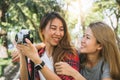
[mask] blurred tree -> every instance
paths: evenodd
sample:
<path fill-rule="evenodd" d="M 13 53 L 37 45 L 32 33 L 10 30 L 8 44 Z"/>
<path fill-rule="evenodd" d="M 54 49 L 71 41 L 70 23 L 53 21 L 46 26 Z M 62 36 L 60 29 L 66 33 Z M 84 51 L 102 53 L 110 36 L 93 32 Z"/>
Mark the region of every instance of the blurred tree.
<path fill-rule="evenodd" d="M 107 17 L 108 17 L 112 27 L 113 28 L 116 35 L 116 36 L 118 43 L 120 49 L 120 41 L 119 34 L 119 30 L 120 26 L 119 28 L 120 24 L 120 6 L 119 5 L 117 5 L 120 4 L 118 1 L 119 0 L 116 0 L 118 2 L 118 4 L 116 3 L 115 0 L 108 0 L 110 1 L 102 0 L 101 2 L 97 1 L 99 2 L 96 2 L 100 9 L 100 10 L 104 12 Z M 113 20 L 112 16 L 115 15 L 114 19 L 116 20 Z M 103 5 L 103 3 L 104 3 L 104 4 Z M 115 25 L 115 23 L 116 23 L 116 24 Z"/>
<path fill-rule="evenodd" d="M 39 25 L 41 17 L 46 13 L 51 11 L 55 11 L 60 12 L 62 11 L 60 6 L 59 5 L 56 0 L 0 0 L 0 11 L 2 12 L 2 16 L 0 18 L 0 22 L 1 20 L 0 25 L 1 29 L 3 29 L 7 32 L 12 31 L 18 31 L 22 28 L 26 28 L 28 29 L 35 30 L 36 33 L 34 33 L 34 37 L 35 35 L 38 40 L 39 36 L 39 31 L 38 33 L 39 29 Z M 35 34 L 37 33 L 38 35 Z"/>
<path fill-rule="evenodd" d="M 20 29 L 25 28 L 32 30 L 33 30 L 33 34 L 35 37 L 34 42 L 38 42 L 40 41 L 39 36 L 39 28 L 40 20 L 43 15 L 48 12 L 53 11 L 61 12 L 62 15 L 62 11 L 61 8 L 57 2 L 56 0 L 0 0 L 0 44 L 3 43 L 1 44 L 7 47 L 8 41 L 7 43 L 8 39 L 7 33 L 9 32 L 9 33 L 13 31 L 14 32 L 18 32 Z M 16 77 L 16 71 L 16 70 L 20 70 L 15 65 L 16 69 L 15 71 L 14 67 L 10 68 L 11 70 L 7 72 L 11 72 L 9 73 L 7 73 L 7 77 L 5 76 L 6 80 L 8 80 L 9 77 L 9 80 L 11 80 L 11 76 L 13 80 L 13 76 Z M 5 31 L 5 34 L 3 34 L 3 31 Z M 15 74 L 11 74 L 11 73 L 15 73 Z M 9 60 L 10 62 L 12 61 L 10 60 Z M 6 64 L 4 65 L 9 65 L 7 64 Z M 1 70 L 1 65 L 0 68 Z M 5 72 L 4 76 L 5 74 L 6 74 Z M 1 77 L 1 73 L 0 75 Z M 8 61 L 7 62 L 8 64 Z"/>
<path fill-rule="evenodd" d="M 87 24 L 89 24 L 89 22 L 98 20 L 102 20 L 106 18 L 104 17 L 107 17 L 107 22 L 109 22 L 114 31 L 115 32 L 118 44 L 119 48 L 120 46 L 120 37 L 119 39 L 120 31 L 120 4 L 119 0 L 114 1 L 116 0 L 96 0 L 94 4 L 93 3 L 93 7 L 92 11 L 89 15 L 86 20 L 87 20 L 86 23 Z"/>
<path fill-rule="evenodd" d="M 78 16 L 76 15 L 76 11 L 75 13 L 72 9 L 69 8 L 71 7 L 76 10 L 74 5 L 72 4 L 74 3 L 78 1 L 79 0 L 61 0 L 60 2 L 62 7 L 63 5 L 64 7 L 63 6 L 64 12 L 65 19 L 69 30 L 70 36 L 71 34 L 71 39 L 75 39 L 76 35 L 76 34 L 71 33 L 74 32 L 71 30 L 75 29 L 75 25 L 76 25 L 78 20 Z"/>

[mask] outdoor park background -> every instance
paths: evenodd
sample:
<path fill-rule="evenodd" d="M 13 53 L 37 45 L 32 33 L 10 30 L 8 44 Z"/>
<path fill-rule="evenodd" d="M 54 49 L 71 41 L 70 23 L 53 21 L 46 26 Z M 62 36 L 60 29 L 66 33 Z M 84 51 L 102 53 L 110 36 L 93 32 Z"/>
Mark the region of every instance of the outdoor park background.
<path fill-rule="evenodd" d="M 116 35 L 117 42 L 120 48 L 120 0 L 0 0 L 0 80 L 17 80 L 19 76 L 19 63 L 12 63 L 11 60 L 11 53 L 15 48 L 13 44 L 16 33 L 23 28 L 25 28 L 29 29 L 33 32 L 34 38 L 34 43 L 36 43 L 40 42 L 40 40 L 38 30 L 41 17 L 47 12 L 53 11 L 57 11 L 58 12 L 63 16 L 67 23 L 72 40 L 73 44 L 75 45 L 77 49 L 79 49 L 80 43 L 80 39 L 85 29 L 91 21 L 103 21 L 110 25 L 114 31 Z"/>

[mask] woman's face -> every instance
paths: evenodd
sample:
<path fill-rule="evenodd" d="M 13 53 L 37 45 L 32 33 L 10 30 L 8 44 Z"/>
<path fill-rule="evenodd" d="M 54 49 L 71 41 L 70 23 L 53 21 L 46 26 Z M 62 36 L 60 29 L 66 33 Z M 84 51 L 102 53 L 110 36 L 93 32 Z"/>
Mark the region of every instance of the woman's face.
<path fill-rule="evenodd" d="M 83 53 L 89 54 L 90 53 L 99 53 L 99 52 L 101 48 L 100 44 L 97 43 L 96 39 L 93 34 L 90 28 L 87 28 L 84 35 L 83 36 L 83 37 L 81 41 L 80 52 Z"/>
<path fill-rule="evenodd" d="M 42 31 L 42 35 L 43 33 L 45 43 L 51 45 L 51 46 L 55 46 L 58 45 L 58 44 L 63 37 L 64 35 L 64 29 L 63 24 L 61 20 L 57 18 L 53 19 L 51 22 L 50 20 L 46 26 L 46 28 Z"/>

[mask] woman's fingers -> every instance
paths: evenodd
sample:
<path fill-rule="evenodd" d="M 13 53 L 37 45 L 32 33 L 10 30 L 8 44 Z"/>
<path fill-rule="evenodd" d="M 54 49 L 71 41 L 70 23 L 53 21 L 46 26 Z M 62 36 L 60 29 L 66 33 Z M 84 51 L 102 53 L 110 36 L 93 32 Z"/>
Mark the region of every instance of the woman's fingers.
<path fill-rule="evenodd" d="M 15 56 L 13 59 L 12 57 L 12 62 L 19 62 L 20 56 L 19 55 Z"/>
<path fill-rule="evenodd" d="M 70 75 L 70 71 L 71 67 L 68 63 L 64 62 L 57 62 L 59 63 L 55 63 L 55 67 L 57 74 L 68 75 L 69 76 Z"/>
<path fill-rule="evenodd" d="M 18 51 L 14 51 L 11 53 L 12 61 L 13 62 L 19 62 L 19 57 L 20 59 Z"/>
<path fill-rule="evenodd" d="M 25 40 L 27 44 L 25 45 L 30 46 L 32 45 L 32 44 L 30 40 L 26 38 L 25 39 Z"/>
<path fill-rule="evenodd" d="M 14 53 L 10 56 L 12 56 L 12 58 L 14 58 L 18 56 L 18 53 Z"/>
<path fill-rule="evenodd" d="M 55 63 L 55 67 L 57 74 L 64 74 L 64 68 L 63 64 L 65 63 L 61 62 L 57 62 L 59 63 Z"/>
<path fill-rule="evenodd" d="M 34 45 L 32 44 L 30 40 L 26 38 L 25 41 L 26 39 L 26 43 L 24 44 L 17 44 L 17 48 L 20 52 L 21 54 L 27 57 L 28 57 L 34 62 L 36 59 L 37 58 L 39 57 L 38 52 Z"/>
<path fill-rule="evenodd" d="M 34 44 L 37 49 L 38 50 L 45 47 L 45 43 L 41 42 L 43 43 L 35 44 Z"/>
<path fill-rule="evenodd" d="M 55 68 L 57 69 L 61 69 L 63 65 L 63 63 L 61 62 L 57 62 L 59 63 L 55 63 Z"/>

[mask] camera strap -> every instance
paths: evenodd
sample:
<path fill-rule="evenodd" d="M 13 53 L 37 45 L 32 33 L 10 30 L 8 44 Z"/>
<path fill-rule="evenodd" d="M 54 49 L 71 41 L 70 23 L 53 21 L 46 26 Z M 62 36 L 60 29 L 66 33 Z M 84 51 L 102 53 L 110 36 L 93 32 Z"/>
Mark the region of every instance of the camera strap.
<path fill-rule="evenodd" d="M 34 72 L 34 63 L 30 60 L 32 70 L 31 73 L 31 80 L 34 80 L 34 75 L 35 77 Z"/>
<path fill-rule="evenodd" d="M 25 56 L 27 65 L 28 75 L 28 80 L 34 80 L 34 64 L 30 59 L 30 63 L 28 63 L 28 58 L 26 57 Z M 28 68 L 29 64 L 31 65 L 30 67 L 31 69 L 31 73 L 29 70 L 29 66 Z"/>

